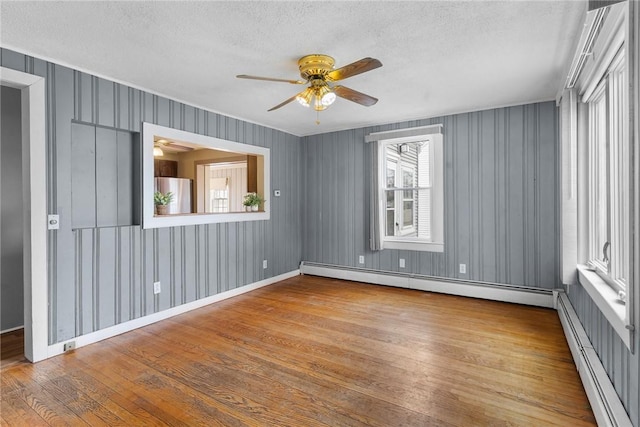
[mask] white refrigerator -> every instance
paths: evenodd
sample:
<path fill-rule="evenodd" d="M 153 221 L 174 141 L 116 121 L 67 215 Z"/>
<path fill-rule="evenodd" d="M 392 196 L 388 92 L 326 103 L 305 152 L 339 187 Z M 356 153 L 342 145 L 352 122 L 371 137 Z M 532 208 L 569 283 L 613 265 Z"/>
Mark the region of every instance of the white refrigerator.
<path fill-rule="evenodd" d="M 168 206 L 168 214 L 192 213 L 192 205 L 191 201 L 192 187 L 192 179 L 178 178 L 156 177 L 155 180 L 155 190 L 164 193 L 170 192 L 173 193 L 173 200 Z"/>

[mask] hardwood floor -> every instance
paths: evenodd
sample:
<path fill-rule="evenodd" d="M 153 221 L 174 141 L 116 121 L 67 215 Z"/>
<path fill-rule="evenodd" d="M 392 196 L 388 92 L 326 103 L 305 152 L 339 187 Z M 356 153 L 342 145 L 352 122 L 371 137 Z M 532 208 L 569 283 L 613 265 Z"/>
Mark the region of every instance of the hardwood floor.
<path fill-rule="evenodd" d="M 32 365 L 21 365 L 2 370 L 1 420 L 3 425 L 98 425 L 343 426 L 595 426 L 595 421 L 554 310 L 304 276 L 300 276 Z"/>
<path fill-rule="evenodd" d="M 24 329 L 21 328 L 13 331 L 4 333 L 0 335 L 0 370 L 18 364 L 28 362 L 24 356 Z"/>

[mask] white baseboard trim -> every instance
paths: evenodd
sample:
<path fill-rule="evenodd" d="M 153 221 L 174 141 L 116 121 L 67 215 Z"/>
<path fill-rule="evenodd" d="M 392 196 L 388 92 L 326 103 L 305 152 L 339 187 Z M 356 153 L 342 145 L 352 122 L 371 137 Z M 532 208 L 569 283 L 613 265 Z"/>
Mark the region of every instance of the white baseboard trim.
<path fill-rule="evenodd" d="M 575 363 L 596 419 L 599 426 L 624 427 L 632 427 L 632 424 L 601 362 L 577 316 L 566 294 L 560 293 L 558 297 L 557 307 L 560 320 Z"/>
<path fill-rule="evenodd" d="M 10 328 L 0 331 L 0 334 L 3 334 L 15 331 L 24 328 L 24 325 L 23 325 L 15 327 L 11 328 Z"/>
<path fill-rule="evenodd" d="M 48 346 L 47 358 L 62 354 L 66 343 L 75 341 L 76 348 L 88 345 L 159 321 L 203 307 L 210 304 L 230 298 L 267 286 L 286 279 L 300 275 L 300 269 L 293 271 L 256 282 L 231 290 L 197 300 L 159 312 L 125 322 L 97 331 L 68 340 Z"/>
<path fill-rule="evenodd" d="M 300 268 L 301 273 L 346 280 L 412 289 L 469 297 L 543 307 L 550 308 L 555 308 L 555 291 L 551 290 L 462 280 L 415 275 L 405 273 L 389 272 L 306 262 L 302 262 Z"/>

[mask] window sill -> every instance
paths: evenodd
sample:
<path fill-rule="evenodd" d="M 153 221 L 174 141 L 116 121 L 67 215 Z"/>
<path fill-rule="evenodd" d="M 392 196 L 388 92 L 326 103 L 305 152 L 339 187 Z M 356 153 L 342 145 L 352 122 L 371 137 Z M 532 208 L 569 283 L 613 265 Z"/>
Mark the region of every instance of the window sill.
<path fill-rule="evenodd" d="M 444 243 L 426 243 L 422 242 L 402 241 L 396 241 L 384 240 L 383 245 L 383 249 L 387 249 L 410 250 L 415 251 L 438 252 L 444 252 Z"/>
<path fill-rule="evenodd" d="M 577 266 L 579 282 L 587 292 L 609 323 L 630 350 L 631 336 L 631 330 L 627 327 L 629 326 L 626 320 L 626 305 L 618 300 L 616 291 L 603 280 L 596 272 L 589 270 L 587 266 L 579 265 Z"/>

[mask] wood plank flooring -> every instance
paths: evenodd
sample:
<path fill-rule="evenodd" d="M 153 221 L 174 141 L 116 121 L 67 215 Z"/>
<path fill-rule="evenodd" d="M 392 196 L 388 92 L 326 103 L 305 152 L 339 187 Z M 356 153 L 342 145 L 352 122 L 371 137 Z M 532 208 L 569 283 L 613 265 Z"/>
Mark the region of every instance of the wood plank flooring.
<path fill-rule="evenodd" d="M 1 425 L 20 426 L 59 425 L 290 426 L 595 426 L 595 421 L 554 310 L 306 276 L 300 276 L 31 365 L 20 365 L 1 370 Z"/>
<path fill-rule="evenodd" d="M 0 335 L 0 370 L 20 363 L 28 362 L 24 356 L 24 329 L 22 328 L 13 331 L 4 333 Z"/>

